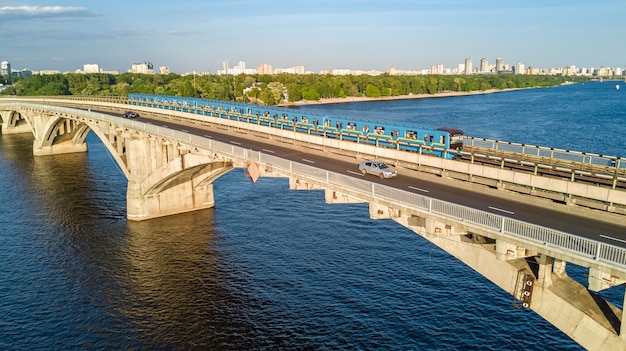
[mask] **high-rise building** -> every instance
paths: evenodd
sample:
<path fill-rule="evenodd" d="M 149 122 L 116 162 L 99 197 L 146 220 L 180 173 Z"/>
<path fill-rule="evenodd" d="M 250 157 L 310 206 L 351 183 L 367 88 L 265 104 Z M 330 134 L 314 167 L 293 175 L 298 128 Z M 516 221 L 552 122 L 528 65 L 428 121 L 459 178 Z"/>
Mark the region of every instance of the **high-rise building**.
<path fill-rule="evenodd" d="M 503 59 L 499 57 L 496 60 L 496 73 L 497 73 L 504 70 L 504 68 Z"/>
<path fill-rule="evenodd" d="M 429 70 L 429 74 L 442 74 L 444 73 L 444 69 L 443 64 L 438 64 L 431 66 Z"/>
<path fill-rule="evenodd" d="M 273 74 L 273 70 L 271 65 L 269 64 L 262 64 L 258 66 L 257 71 L 258 74 L 270 75 Z"/>
<path fill-rule="evenodd" d="M 480 72 L 487 72 L 489 71 L 488 64 L 488 59 L 483 57 L 481 60 L 480 67 Z"/>
<path fill-rule="evenodd" d="M 473 74 L 472 73 L 472 59 L 469 57 L 468 56 L 465 60 L 465 63 L 464 74 L 469 75 Z"/>
<path fill-rule="evenodd" d="M 612 72 L 609 68 L 602 66 L 596 70 L 596 76 L 603 77 L 607 77 L 612 75 Z"/>
<path fill-rule="evenodd" d="M 524 64 L 523 64 L 520 62 L 518 62 L 515 66 L 514 73 L 517 74 L 524 74 Z"/>
<path fill-rule="evenodd" d="M 11 66 L 9 62 L 7 61 L 2 61 L 0 64 L 0 75 L 11 75 Z"/>

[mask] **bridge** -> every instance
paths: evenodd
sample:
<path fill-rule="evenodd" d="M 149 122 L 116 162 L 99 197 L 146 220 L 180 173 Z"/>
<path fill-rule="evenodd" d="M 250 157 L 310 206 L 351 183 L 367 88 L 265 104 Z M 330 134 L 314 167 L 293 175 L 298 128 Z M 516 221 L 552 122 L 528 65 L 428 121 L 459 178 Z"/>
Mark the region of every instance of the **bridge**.
<path fill-rule="evenodd" d="M 230 119 L 195 114 L 188 110 L 166 110 L 144 106 L 132 106 L 143 117 L 133 120 L 122 118 L 120 113 L 129 107 L 121 100 L 41 98 L 32 99 L 0 99 L 3 134 L 33 133 L 33 153 L 38 156 L 87 151 L 85 139 L 89 131 L 93 131 L 103 143 L 128 180 L 127 199 L 127 216 L 129 220 L 142 220 L 213 207 L 213 181 L 234 168 L 244 168 L 249 176 L 287 177 L 292 190 L 323 190 L 328 204 L 368 203 L 371 218 L 392 220 L 408 228 L 451 254 L 512 295 L 516 306 L 533 310 L 588 350 L 626 350 L 626 327 L 624 311 L 597 295 L 597 291 L 624 284 L 626 277 L 626 243 L 624 220 L 614 209 L 625 204 L 626 194 L 615 185 L 606 187 L 525 173 L 518 171 L 444 159 L 402 151 L 245 123 L 238 118 Z M 559 211 L 549 209 L 558 206 L 537 197 L 506 192 L 502 184 L 514 184 L 569 198 L 576 197 L 607 205 L 602 211 L 577 208 L 567 201 Z M 356 172 L 356 159 L 376 158 L 395 163 L 400 174 L 396 180 L 386 182 L 373 178 L 366 178 Z M 589 268 L 587 287 L 567 276 L 567 262 Z M 520 197 L 522 201 L 507 201 L 493 194 L 503 194 L 507 197 Z M 480 208 L 494 201 L 503 205 Z M 451 178 L 465 178 L 460 184 Z M 496 184 L 489 188 L 480 183 Z"/>

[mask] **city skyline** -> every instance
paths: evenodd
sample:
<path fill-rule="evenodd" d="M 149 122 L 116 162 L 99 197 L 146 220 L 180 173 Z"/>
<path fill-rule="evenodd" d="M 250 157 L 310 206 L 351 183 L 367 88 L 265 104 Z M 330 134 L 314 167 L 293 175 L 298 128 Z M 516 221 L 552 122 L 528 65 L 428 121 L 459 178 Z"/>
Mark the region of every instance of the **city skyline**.
<path fill-rule="evenodd" d="M 574 65 L 578 67 L 626 67 L 626 48 L 619 44 L 619 33 L 625 33 L 624 24 L 607 20 L 606 14 L 626 12 L 626 2 L 615 0 L 589 2 L 577 0 L 558 5 L 535 1 L 518 4 L 507 4 L 495 1 L 357 1 L 296 3 L 285 1 L 201 1 L 183 0 L 175 3 L 160 1 L 123 2 L 116 0 L 86 5 L 80 1 L 57 1 L 53 7 L 49 1 L 24 1 L 0 0 L 0 60 L 10 61 L 14 66 L 35 71 L 53 69 L 63 72 L 81 70 L 85 64 L 96 63 L 105 70 L 127 72 L 131 63 L 149 61 L 156 67 L 168 66 L 173 73 L 217 71 L 225 60 L 232 62 L 246 61 L 251 68 L 265 63 L 281 68 L 304 66 L 309 71 L 344 69 L 384 71 L 392 67 L 403 70 L 420 70 L 439 64 L 453 69 L 470 57 L 476 67 L 484 56 L 492 63 L 500 56 L 511 67 L 521 61 L 527 67 L 551 68 Z"/>

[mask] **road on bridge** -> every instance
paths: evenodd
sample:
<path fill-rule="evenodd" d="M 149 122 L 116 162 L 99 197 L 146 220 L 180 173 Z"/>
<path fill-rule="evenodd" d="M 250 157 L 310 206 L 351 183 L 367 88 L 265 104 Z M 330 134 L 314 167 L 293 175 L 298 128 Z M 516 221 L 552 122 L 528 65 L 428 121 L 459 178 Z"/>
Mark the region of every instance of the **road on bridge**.
<path fill-rule="evenodd" d="M 563 211 L 505 198 L 510 194 L 502 191 L 502 197 L 452 186 L 442 181 L 432 181 L 419 176 L 418 172 L 403 172 L 393 179 L 381 179 L 368 175 L 364 176 L 358 170 L 356 161 L 350 162 L 313 153 L 303 152 L 278 145 L 268 139 L 264 141 L 254 138 L 250 139 L 231 134 L 227 134 L 206 126 L 185 124 L 172 120 L 142 114 L 137 120 L 143 122 L 205 137 L 218 141 L 265 153 L 295 162 L 313 165 L 322 169 L 358 178 L 364 178 L 370 181 L 414 193 L 488 212 L 599 241 L 626 248 L 626 226 L 581 216 Z M 111 111 L 97 111 L 103 113 L 111 114 Z"/>

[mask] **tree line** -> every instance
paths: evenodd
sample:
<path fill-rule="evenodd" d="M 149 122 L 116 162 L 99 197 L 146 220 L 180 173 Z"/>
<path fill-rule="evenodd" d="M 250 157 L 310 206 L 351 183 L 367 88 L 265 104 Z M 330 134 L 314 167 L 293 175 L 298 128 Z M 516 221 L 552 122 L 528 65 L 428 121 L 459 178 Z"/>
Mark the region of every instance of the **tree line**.
<path fill-rule="evenodd" d="M 68 74 L 36 75 L 27 78 L 1 77 L 0 82 L 11 86 L 3 90 L 1 94 L 23 96 L 58 96 L 65 95 L 86 96 L 123 97 L 131 93 L 153 94 L 192 97 L 273 105 L 328 98 L 365 97 L 375 98 L 419 94 L 434 94 L 444 92 L 464 92 L 554 86 L 570 81 L 579 82 L 588 81 L 587 77 L 575 77 L 555 75 L 524 75 L 504 74 L 393 76 L 385 74 L 377 76 L 365 75 L 343 75 L 339 76 L 314 74 L 301 75 L 291 74 L 265 75 L 195 75 L 126 73 L 117 75 L 113 74 L 97 74 L 72 73 Z"/>

